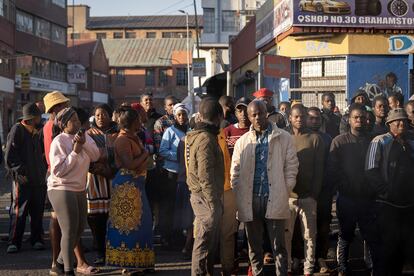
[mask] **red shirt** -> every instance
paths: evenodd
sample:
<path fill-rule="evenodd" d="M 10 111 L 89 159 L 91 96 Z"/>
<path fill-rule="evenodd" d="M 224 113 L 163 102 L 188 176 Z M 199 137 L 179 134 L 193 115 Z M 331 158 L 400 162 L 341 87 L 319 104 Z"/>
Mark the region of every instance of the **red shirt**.
<path fill-rule="evenodd" d="M 249 131 L 249 128 L 239 128 L 237 123 L 233 125 L 230 125 L 224 129 L 224 132 L 226 136 L 226 142 L 231 156 L 232 156 L 235 145 L 238 139 L 243 135 Z"/>
<path fill-rule="evenodd" d="M 48 165 L 48 169 L 50 169 L 50 165 L 49 154 L 52 142 L 53 131 L 53 120 L 48 120 L 45 125 L 44 124 L 43 131 L 44 147 L 46 160 Z"/>

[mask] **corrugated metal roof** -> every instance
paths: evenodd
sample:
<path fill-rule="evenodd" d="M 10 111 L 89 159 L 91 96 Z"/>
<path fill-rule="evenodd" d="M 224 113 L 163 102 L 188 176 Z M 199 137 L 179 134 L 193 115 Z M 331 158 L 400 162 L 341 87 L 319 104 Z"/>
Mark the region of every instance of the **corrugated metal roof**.
<path fill-rule="evenodd" d="M 186 38 L 162 38 L 160 39 L 108 39 L 102 40 L 105 50 L 106 55 L 109 60 L 110 67 L 168 67 L 172 65 L 172 60 L 171 60 L 173 51 L 186 51 Z M 190 49 L 193 49 L 193 40 L 190 38 Z"/>
<path fill-rule="evenodd" d="M 161 16 L 114 16 L 94 17 L 90 17 L 87 23 L 87 29 L 167 29 L 182 28 L 186 28 L 186 15 L 175 15 L 167 16 L 163 15 Z M 195 16 L 190 15 L 189 18 L 189 26 L 195 28 Z M 198 22 L 200 27 L 202 27 L 202 16 L 198 16 Z"/>

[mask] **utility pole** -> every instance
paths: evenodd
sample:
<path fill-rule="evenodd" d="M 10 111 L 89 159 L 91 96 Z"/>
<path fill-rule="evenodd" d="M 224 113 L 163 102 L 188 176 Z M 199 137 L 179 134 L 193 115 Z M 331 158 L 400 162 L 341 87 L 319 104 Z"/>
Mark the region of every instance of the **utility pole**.
<path fill-rule="evenodd" d="M 194 9 L 195 13 L 195 17 L 196 35 L 196 40 L 197 54 L 197 58 L 200 58 L 199 43 L 199 31 L 198 18 L 197 13 L 196 0 L 193 0 Z M 198 78 L 199 88 L 201 91 L 201 77 L 199 76 Z"/>

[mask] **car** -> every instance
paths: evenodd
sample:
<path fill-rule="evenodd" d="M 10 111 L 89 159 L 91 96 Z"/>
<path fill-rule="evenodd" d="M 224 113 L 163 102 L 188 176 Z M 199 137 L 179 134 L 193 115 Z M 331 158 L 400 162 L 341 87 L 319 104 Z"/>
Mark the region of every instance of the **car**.
<path fill-rule="evenodd" d="M 350 5 L 346 2 L 334 0 L 300 0 L 299 5 L 299 10 L 302 11 L 306 11 L 319 13 L 330 14 L 349 14 L 351 13 L 351 9 Z"/>

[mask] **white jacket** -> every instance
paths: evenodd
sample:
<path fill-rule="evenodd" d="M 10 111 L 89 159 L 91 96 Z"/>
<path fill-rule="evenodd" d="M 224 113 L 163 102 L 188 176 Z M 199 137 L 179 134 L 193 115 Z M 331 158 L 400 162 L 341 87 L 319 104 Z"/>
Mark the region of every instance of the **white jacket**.
<path fill-rule="evenodd" d="M 268 172 L 269 194 L 266 216 L 267 219 L 286 219 L 290 217 L 289 206 L 288 202 L 290 193 L 293 189 L 296 183 L 296 178 L 298 171 L 299 164 L 293 140 L 289 133 L 277 127 L 276 124 L 272 124 L 273 129 L 268 138 L 269 149 L 268 152 L 268 162 L 267 166 Z M 242 222 L 248 222 L 253 220 L 253 211 L 252 207 L 253 193 L 253 183 L 255 168 L 256 132 L 251 127 L 250 131 L 245 134 L 236 142 L 232 158 L 231 173 L 231 184 L 236 196 L 237 210 L 238 219 Z"/>

